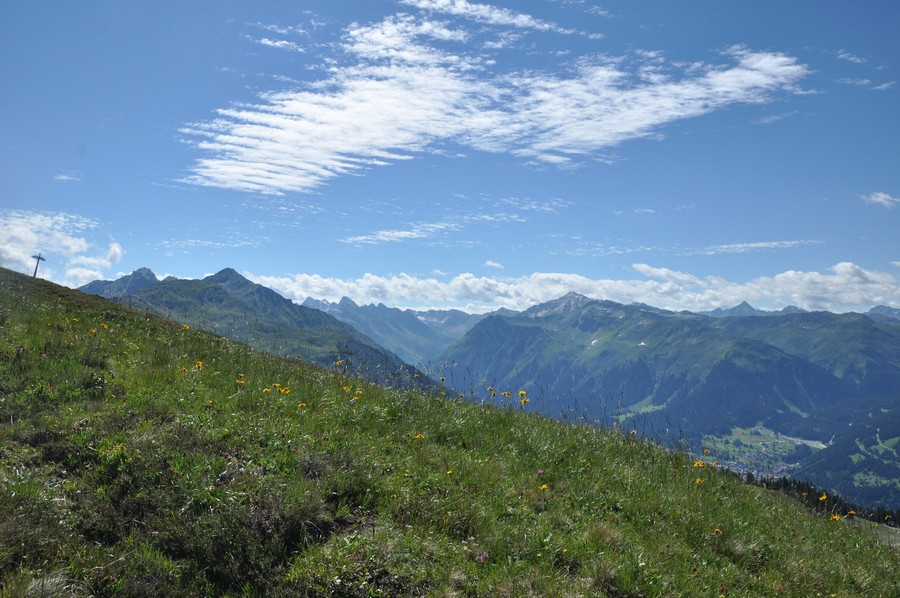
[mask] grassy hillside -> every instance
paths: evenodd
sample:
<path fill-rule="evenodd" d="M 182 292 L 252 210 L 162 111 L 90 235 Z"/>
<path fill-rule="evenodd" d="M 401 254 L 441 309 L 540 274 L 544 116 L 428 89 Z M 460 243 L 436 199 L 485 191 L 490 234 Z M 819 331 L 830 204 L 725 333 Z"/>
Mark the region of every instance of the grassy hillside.
<path fill-rule="evenodd" d="M 813 511 L 782 495 L 740 483 L 714 466 L 715 453 L 696 463 L 616 430 L 603 431 L 555 422 L 526 412 L 532 406 L 515 396 L 513 409 L 484 408 L 460 399 L 378 387 L 319 368 L 254 352 L 245 346 L 44 282 L 1 270 L 0 275 L 0 579 L 4 595 L 262 595 L 373 595 L 848 596 L 897 596 L 899 555 L 824 497 Z"/>
<path fill-rule="evenodd" d="M 329 366 L 340 360 L 344 370 L 353 372 L 371 381 L 387 382 L 403 382 L 413 374 L 399 358 L 383 349 L 361 332 L 323 312 L 298 305 L 267 288 L 251 282 L 232 269 L 228 268 L 201 280 L 182 280 L 171 278 L 142 286 L 128 293 L 108 293 L 112 289 L 121 289 L 136 278 L 146 280 L 146 276 L 140 277 L 141 270 L 114 282 L 95 281 L 81 289 L 90 292 L 97 292 L 120 303 L 239 341 L 266 352 L 291 357 L 298 356 L 306 361 Z"/>

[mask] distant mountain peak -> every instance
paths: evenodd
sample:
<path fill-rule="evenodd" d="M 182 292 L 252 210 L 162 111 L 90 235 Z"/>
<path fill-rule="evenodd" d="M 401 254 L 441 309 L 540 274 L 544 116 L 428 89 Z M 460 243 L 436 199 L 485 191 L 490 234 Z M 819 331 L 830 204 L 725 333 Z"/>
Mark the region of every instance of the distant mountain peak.
<path fill-rule="evenodd" d="M 158 280 L 158 278 L 153 271 L 149 268 L 145 267 L 141 267 L 133 271 L 130 276 L 134 277 L 143 278 L 151 278 L 154 280 Z"/>
<path fill-rule="evenodd" d="M 742 301 L 741 303 L 731 308 L 718 308 L 711 311 L 699 312 L 703 315 L 713 317 L 742 317 L 765 316 L 781 316 L 801 313 L 805 313 L 805 310 L 792 305 L 784 308 L 778 311 L 770 311 L 757 309 L 752 306 L 746 301 Z"/>
<path fill-rule="evenodd" d="M 206 278 L 215 281 L 241 280 L 245 280 L 247 279 L 232 268 L 228 267 L 221 270 L 215 274 Z"/>
<path fill-rule="evenodd" d="M 531 307 L 523 313 L 530 317 L 542 317 L 550 315 L 558 315 L 570 313 L 574 311 L 583 309 L 588 305 L 596 302 L 596 300 L 575 292 L 570 292 L 560 298 Z"/>
<path fill-rule="evenodd" d="M 143 267 L 134 271 L 130 274 L 113 281 L 96 280 L 78 288 L 83 292 L 107 297 L 111 297 L 117 295 L 128 295 L 136 292 L 141 289 L 151 286 L 159 282 L 157 277 L 149 268 Z"/>
<path fill-rule="evenodd" d="M 347 308 L 354 308 L 359 307 L 353 300 L 345 296 L 341 298 L 338 304 L 340 307 Z"/>

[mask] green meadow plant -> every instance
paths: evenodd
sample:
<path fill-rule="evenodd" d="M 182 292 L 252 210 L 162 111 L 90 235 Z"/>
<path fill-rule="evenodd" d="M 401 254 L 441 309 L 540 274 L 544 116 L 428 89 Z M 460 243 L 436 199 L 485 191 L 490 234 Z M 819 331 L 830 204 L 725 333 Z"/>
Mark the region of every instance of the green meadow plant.
<path fill-rule="evenodd" d="M 718 468 L 714 451 L 697 458 L 661 449 L 629 432 L 554 421 L 532 414 L 529 394 L 510 388 L 505 409 L 481 405 L 440 390 L 407 390 L 371 384 L 343 373 L 257 352 L 240 344 L 41 281 L 0 270 L 0 580 L 3 595 L 192 596 L 202 595 L 395 596 L 677 596 L 900 596 L 898 553 L 860 521 L 739 480 Z"/>

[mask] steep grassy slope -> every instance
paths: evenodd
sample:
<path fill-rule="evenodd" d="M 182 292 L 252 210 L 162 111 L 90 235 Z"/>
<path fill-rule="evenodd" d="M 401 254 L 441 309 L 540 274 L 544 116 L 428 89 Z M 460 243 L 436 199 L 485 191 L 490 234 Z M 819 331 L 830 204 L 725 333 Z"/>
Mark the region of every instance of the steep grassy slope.
<path fill-rule="evenodd" d="M 303 360 L 329 366 L 340 360 L 346 369 L 373 381 L 388 382 L 388 373 L 395 379 L 405 379 L 414 374 L 400 359 L 354 328 L 321 311 L 297 305 L 272 290 L 249 281 L 232 269 L 228 268 L 200 280 L 183 280 L 171 278 L 153 283 L 146 282 L 154 276 L 146 268 L 114 282 L 95 281 L 79 290 L 103 295 L 121 303 L 243 342 L 257 349 L 285 356 L 300 356 Z"/>
<path fill-rule="evenodd" d="M 784 496 L 743 484 L 712 466 L 715 454 L 698 464 L 615 430 L 603 431 L 551 421 L 526 412 L 532 405 L 523 401 L 515 411 L 482 407 L 452 398 L 379 387 L 312 366 L 257 353 L 248 347 L 6 270 L 0 271 L 0 579 L 4 594 L 131 595 L 405 595 L 816 596 L 897 596 L 899 556 L 826 498 L 811 497 L 812 511 Z"/>

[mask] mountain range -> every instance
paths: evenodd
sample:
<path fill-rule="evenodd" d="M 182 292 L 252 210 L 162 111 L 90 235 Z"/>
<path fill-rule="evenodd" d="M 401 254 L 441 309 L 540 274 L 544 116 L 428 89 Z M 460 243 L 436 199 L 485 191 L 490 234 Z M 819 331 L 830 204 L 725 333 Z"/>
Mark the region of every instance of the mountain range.
<path fill-rule="evenodd" d="M 853 313 L 786 311 L 778 315 L 707 315 L 667 311 L 643 305 L 626 305 L 570 294 L 560 299 L 535 306 L 515 317 L 487 317 L 439 357 L 445 377 L 478 399 L 517 407 L 515 399 L 522 390 L 530 400 L 529 407 L 550 416 L 632 428 L 670 444 L 686 442 L 694 447 L 712 443 L 744 449 L 732 453 L 747 456 L 747 430 L 762 437 L 750 463 L 736 461 L 728 465 L 782 474 L 803 475 L 839 490 L 843 495 L 868 503 L 900 504 L 900 470 L 897 449 L 900 442 L 900 409 L 900 320 Z"/>
<path fill-rule="evenodd" d="M 717 445 L 726 464 L 737 470 L 800 476 L 868 505 L 900 505 L 900 412 L 897 408 L 900 385 L 900 320 L 896 309 L 878 306 L 866 314 L 811 312 L 792 307 L 775 312 L 758 310 L 745 303 L 730 309 L 704 313 L 674 312 L 639 304 L 628 305 L 592 299 L 573 293 L 519 313 L 507 311 L 475 316 L 456 310 L 413 311 L 378 305 L 360 306 L 346 297 L 336 304 L 309 298 L 300 306 L 228 269 L 201 280 L 158 279 L 146 268 L 115 281 L 94 281 L 82 289 L 273 351 L 331 365 L 347 354 L 371 380 L 389 372 L 414 370 L 405 363 L 417 364 L 453 391 L 477 401 L 490 402 L 577 422 L 622 426 L 665 443 L 693 447 Z"/>
<path fill-rule="evenodd" d="M 245 343 L 255 348 L 275 354 L 298 357 L 310 362 L 331 367 L 338 366 L 372 381 L 395 383 L 416 376 L 415 370 L 395 355 L 353 327 L 319 310 L 298 305 L 269 289 L 248 280 L 229 267 L 200 280 L 186 280 L 169 277 L 161 281 L 146 267 L 114 281 L 94 281 L 80 288 L 83 292 L 94 294 L 188 325 L 204 329 Z"/>
<path fill-rule="evenodd" d="M 410 364 L 426 364 L 448 346 L 459 339 L 485 316 L 468 314 L 459 310 L 434 310 L 424 311 L 404 310 L 388 307 L 383 304 L 360 306 L 345 296 L 337 303 L 307 298 L 301 305 L 325 312 L 359 330 Z"/>

